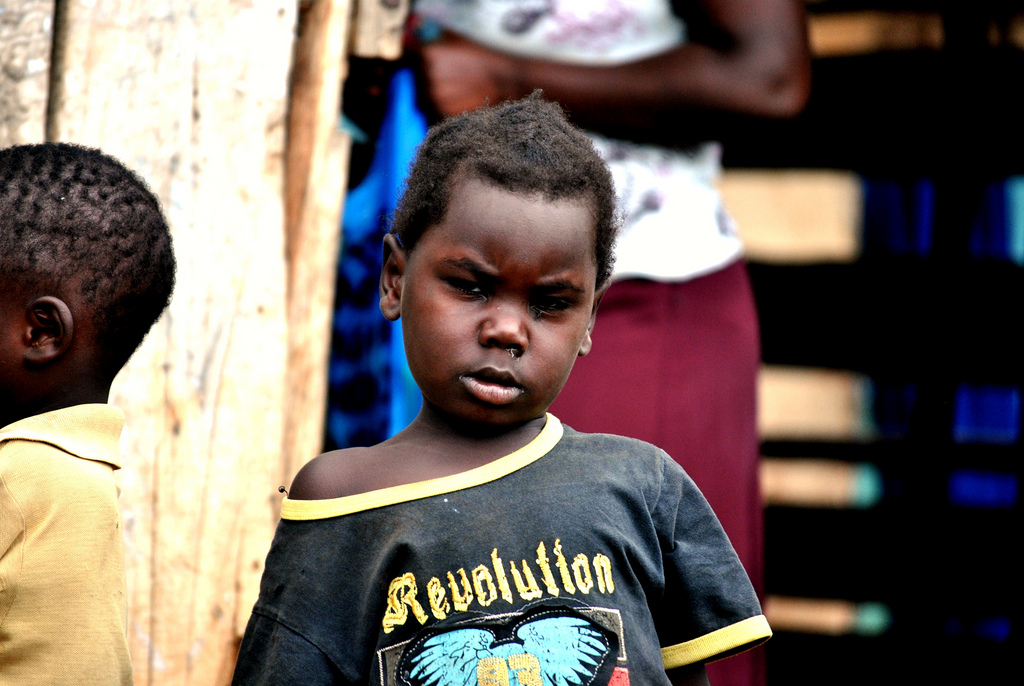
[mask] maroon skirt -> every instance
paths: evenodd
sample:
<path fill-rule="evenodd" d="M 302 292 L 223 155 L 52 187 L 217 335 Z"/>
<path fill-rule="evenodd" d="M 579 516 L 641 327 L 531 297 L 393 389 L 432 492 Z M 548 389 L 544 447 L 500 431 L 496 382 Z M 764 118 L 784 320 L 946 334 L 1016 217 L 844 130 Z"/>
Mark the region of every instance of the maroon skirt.
<path fill-rule="evenodd" d="M 638 438 L 662 447 L 687 471 L 712 505 L 760 596 L 763 591 L 763 513 L 758 484 L 759 444 L 756 423 L 756 399 L 760 349 L 756 311 L 745 264 L 740 261 L 720 271 L 685 282 L 665 283 L 634 279 L 614 283 L 606 293 L 599 310 L 590 354 L 578 360 L 565 387 L 550 411 L 569 426 L 581 431 L 612 433 Z M 710 681 L 717 686 L 746 686 L 764 684 L 764 649 L 756 649 L 708 666 Z"/>

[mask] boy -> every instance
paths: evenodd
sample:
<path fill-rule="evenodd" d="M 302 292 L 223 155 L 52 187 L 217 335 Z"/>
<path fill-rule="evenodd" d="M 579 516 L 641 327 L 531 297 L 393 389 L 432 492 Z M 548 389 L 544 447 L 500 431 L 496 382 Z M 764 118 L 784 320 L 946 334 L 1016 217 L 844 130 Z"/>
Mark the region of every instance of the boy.
<path fill-rule="evenodd" d="M 525 685 L 707 683 L 702 663 L 758 644 L 771 635 L 748 580 L 711 510 L 681 468 L 654 446 L 616 436 L 579 434 L 546 413 L 578 357 L 588 353 L 599 299 L 610 278 L 616 219 L 611 176 L 586 137 L 566 122 L 558 106 L 535 97 L 450 118 L 431 130 L 417 157 L 384 249 L 380 309 L 392 321 L 400 317 L 410 369 L 424 396 L 421 412 L 408 428 L 380 445 L 326 453 L 304 466 L 292 484 L 236 667 L 236 684 Z"/>
<path fill-rule="evenodd" d="M 107 403 L 111 382 L 167 305 L 173 286 L 175 265 L 169 231 L 157 201 L 140 178 L 101 151 L 68 144 L 42 144 L 0 149 L 0 681 L 4 684 L 132 684 L 132 670 L 127 643 L 127 605 L 122 536 L 113 471 L 120 468 L 119 439 L 125 415 Z"/>

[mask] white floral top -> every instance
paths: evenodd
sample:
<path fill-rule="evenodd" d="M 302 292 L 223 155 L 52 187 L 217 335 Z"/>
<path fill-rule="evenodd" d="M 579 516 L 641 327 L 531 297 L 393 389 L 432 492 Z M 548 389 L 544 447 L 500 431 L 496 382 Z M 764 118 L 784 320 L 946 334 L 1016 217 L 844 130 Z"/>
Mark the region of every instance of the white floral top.
<path fill-rule="evenodd" d="M 592 134 L 594 144 L 610 166 L 626 221 L 616 249 L 615 278 L 646 278 L 664 281 L 682 281 L 721 269 L 741 257 L 744 248 L 735 226 L 723 207 L 713 183 L 720 172 L 721 146 L 711 141 L 685 151 L 615 140 Z M 577 64 L 614 65 L 642 59 L 671 49 L 686 42 L 686 26 L 674 13 L 669 0 L 416 0 L 415 11 L 421 17 L 492 49 L 523 57 L 532 57 Z"/>

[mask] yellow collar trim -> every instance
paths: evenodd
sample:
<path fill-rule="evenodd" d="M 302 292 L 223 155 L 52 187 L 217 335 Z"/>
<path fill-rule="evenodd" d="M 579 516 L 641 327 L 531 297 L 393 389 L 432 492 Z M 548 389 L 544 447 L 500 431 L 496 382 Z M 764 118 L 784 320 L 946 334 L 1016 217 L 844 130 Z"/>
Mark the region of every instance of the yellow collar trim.
<path fill-rule="evenodd" d="M 559 420 L 551 414 L 547 414 L 545 426 L 537 437 L 518 450 L 487 464 L 455 475 L 392 487 L 355 495 L 323 500 L 293 500 L 286 497 L 282 503 L 281 518 L 289 520 L 311 520 L 324 519 L 434 496 L 465 489 L 493 481 L 512 473 L 532 463 L 545 455 L 556 445 L 563 435 L 563 428 Z"/>
<path fill-rule="evenodd" d="M 81 458 L 108 463 L 117 469 L 121 468 L 120 450 L 120 438 L 125 419 L 123 412 L 115 406 L 97 403 L 76 405 L 28 417 L 0 428 L 0 443 L 11 440 L 26 440 L 50 444 L 66 452 Z"/>

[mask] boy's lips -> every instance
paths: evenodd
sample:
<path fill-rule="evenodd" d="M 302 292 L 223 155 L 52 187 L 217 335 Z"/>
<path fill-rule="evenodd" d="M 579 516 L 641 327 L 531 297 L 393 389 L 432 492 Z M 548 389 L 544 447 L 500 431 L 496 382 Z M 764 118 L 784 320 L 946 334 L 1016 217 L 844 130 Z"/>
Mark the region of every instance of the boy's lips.
<path fill-rule="evenodd" d="M 518 384 L 514 375 L 506 371 L 489 368 L 461 375 L 460 379 L 471 395 L 484 402 L 495 405 L 504 405 L 515 401 L 523 392 L 523 388 Z"/>

